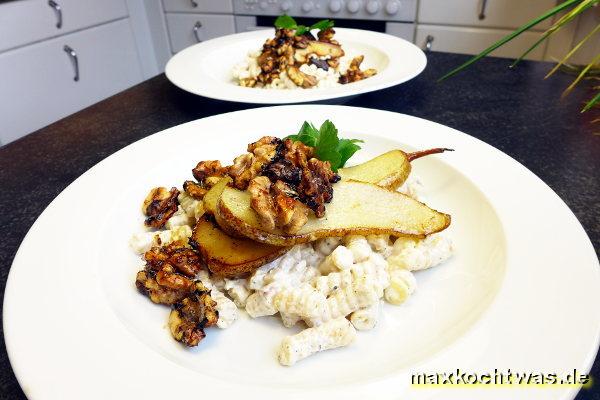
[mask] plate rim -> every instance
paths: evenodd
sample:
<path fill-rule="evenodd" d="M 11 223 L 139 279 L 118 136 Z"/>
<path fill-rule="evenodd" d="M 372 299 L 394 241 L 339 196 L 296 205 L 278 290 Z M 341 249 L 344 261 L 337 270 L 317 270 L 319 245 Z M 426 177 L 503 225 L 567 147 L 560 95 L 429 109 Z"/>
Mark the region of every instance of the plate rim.
<path fill-rule="evenodd" d="M 296 109 L 319 109 L 357 111 L 378 114 L 392 114 L 418 121 L 425 124 L 433 124 L 457 134 L 462 135 L 462 139 L 474 141 L 479 146 L 483 146 L 507 159 L 521 171 L 538 181 L 548 193 L 561 203 L 563 208 L 570 213 L 570 222 L 583 233 L 584 241 L 580 246 L 593 254 L 592 269 L 593 278 L 598 282 L 600 278 L 599 263 L 593 246 L 590 240 L 578 219 L 555 191 L 522 164 L 505 153 L 476 138 L 447 126 L 421 118 L 395 112 L 356 107 L 315 105 L 305 105 L 303 106 L 283 106 L 255 108 L 216 115 L 192 121 L 169 128 L 148 136 L 132 143 L 107 157 L 90 168 L 65 188 L 43 211 L 28 231 L 18 249 L 13 260 L 7 280 L 3 309 L 3 323 L 7 352 L 11 365 L 19 383 L 26 393 L 23 380 L 24 372 L 20 368 L 15 368 L 15 357 L 13 341 L 10 335 L 13 331 L 7 322 L 14 311 L 14 307 L 11 299 L 15 296 L 14 279 L 16 268 L 26 268 L 16 266 L 22 256 L 23 249 L 33 234 L 36 227 L 43 218 L 47 218 L 52 209 L 72 190 L 75 184 L 91 174 L 95 169 L 100 168 L 106 162 L 137 143 L 145 141 L 159 134 L 168 134 L 170 130 L 175 130 L 184 125 L 196 124 L 207 119 L 215 120 L 236 114 L 247 114 L 268 112 L 273 109 L 287 109 L 291 112 Z M 588 350 L 586 358 L 583 362 L 583 369 L 588 373 L 595 358 L 600 340 L 600 327 L 597 323 L 594 342 Z M 561 398 L 573 398 L 579 389 L 568 388 L 561 393 Z M 481 323 L 481 319 L 477 323 Z"/>
<path fill-rule="evenodd" d="M 424 71 L 427 65 L 427 58 L 423 50 L 413 43 L 405 39 L 390 34 L 374 31 L 350 28 L 336 28 L 337 34 L 366 35 L 391 43 L 395 42 L 404 46 L 408 46 L 419 61 L 412 73 L 402 77 L 384 81 L 377 85 L 366 85 L 372 82 L 365 80 L 365 87 L 361 88 L 352 87 L 339 93 L 331 93 L 331 88 L 302 90 L 261 90 L 241 87 L 221 82 L 217 85 L 224 89 L 236 90 L 235 94 L 228 94 L 224 91 L 206 89 L 196 90 L 181 81 L 174 71 L 175 65 L 190 53 L 202 48 L 209 49 L 218 45 L 222 42 L 226 42 L 237 40 L 244 40 L 257 37 L 257 48 L 262 44 L 262 36 L 273 30 L 269 28 L 233 34 L 222 36 L 198 43 L 183 49 L 170 58 L 165 67 L 165 74 L 170 82 L 182 90 L 192 94 L 217 100 L 251 104 L 263 104 L 276 105 L 295 104 L 344 98 L 375 91 L 398 85 L 414 79 Z M 378 46 L 377 48 L 388 56 L 390 61 L 401 57 Z M 244 55 L 242 54 L 239 61 L 243 60 Z"/>

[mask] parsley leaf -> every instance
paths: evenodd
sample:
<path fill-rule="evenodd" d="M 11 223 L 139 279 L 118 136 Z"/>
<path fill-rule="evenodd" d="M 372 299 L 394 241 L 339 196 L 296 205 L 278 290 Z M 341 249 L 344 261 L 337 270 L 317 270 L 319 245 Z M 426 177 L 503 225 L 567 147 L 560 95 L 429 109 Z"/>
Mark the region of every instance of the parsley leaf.
<path fill-rule="evenodd" d="M 360 143 L 364 142 L 363 140 L 353 139 L 339 139 L 338 150 L 341 156 L 341 166 L 345 165 L 348 159 L 352 157 L 356 151 L 362 148 L 355 143 Z"/>
<path fill-rule="evenodd" d="M 295 36 L 300 36 L 315 29 L 324 30 L 330 28 L 334 26 L 334 22 L 331 20 L 321 20 L 314 24 L 309 27 L 302 25 L 298 25 L 294 18 L 293 18 L 285 14 L 278 17 L 274 22 L 274 26 L 279 29 L 290 29 L 295 30 Z"/>
<path fill-rule="evenodd" d="M 311 30 L 317 29 L 320 30 L 325 30 L 334 26 L 334 22 L 331 20 L 325 19 L 327 20 L 323 20 L 319 21 L 311 26 L 310 29 Z"/>
<path fill-rule="evenodd" d="M 285 14 L 280 16 L 275 20 L 274 24 L 276 28 L 285 29 L 294 29 L 298 26 L 297 25 L 296 21 L 291 17 Z"/>
<path fill-rule="evenodd" d="M 318 130 L 312 123 L 305 121 L 297 135 L 291 135 L 285 138 L 295 141 L 299 141 L 307 145 L 315 148 L 315 156 L 322 161 L 329 161 L 331 165 L 332 170 L 335 171 L 344 166 L 348 159 L 357 151 L 361 148 L 357 143 L 362 143 L 362 140 L 354 139 L 339 139 L 337 129 L 331 121 L 326 120 Z"/>

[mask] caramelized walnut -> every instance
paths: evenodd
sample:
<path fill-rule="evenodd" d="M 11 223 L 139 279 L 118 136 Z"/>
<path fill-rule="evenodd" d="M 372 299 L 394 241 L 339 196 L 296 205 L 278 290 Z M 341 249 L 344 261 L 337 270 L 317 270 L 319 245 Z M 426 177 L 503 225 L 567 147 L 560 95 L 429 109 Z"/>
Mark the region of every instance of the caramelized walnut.
<path fill-rule="evenodd" d="M 160 228 L 164 226 L 167 221 L 178 209 L 178 199 L 179 191 L 174 187 L 169 191 L 163 187 L 159 187 L 151 190 L 143 202 L 143 211 L 146 216 L 145 225 L 155 228 Z"/>
<path fill-rule="evenodd" d="M 324 30 L 320 30 L 317 35 L 319 41 L 330 43 L 338 45 L 340 44 L 337 41 L 332 38 L 335 34 L 335 30 L 333 28 L 329 28 Z"/>
<path fill-rule="evenodd" d="M 257 213 L 265 229 L 272 230 L 276 227 L 276 215 L 274 201 L 270 193 L 271 182 L 266 176 L 260 176 L 255 178 L 249 183 L 248 190 L 251 196 L 251 206 Z"/>
<path fill-rule="evenodd" d="M 168 326 L 174 339 L 189 347 L 195 346 L 206 336 L 203 328 L 215 325 L 218 319 L 218 312 L 216 309 L 216 303 L 210 296 L 207 289 L 200 284 L 198 289 L 175 304 L 169 316 Z"/>
<path fill-rule="evenodd" d="M 351 62 L 347 70 L 344 74 L 340 75 L 339 83 L 344 84 L 350 83 L 362 80 L 370 77 L 376 74 L 376 70 L 374 69 L 361 70 L 360 67 L 361 63 L 363 62 L 364 56 L 361 55 L 354 58 Z"/>
<path fill-rule="evenodd" d="M 315 86 L 317 83 L 317 78 L 311 75 L 306 74 L 301 71 L 298 67 L 292 65 L 288 67 L 286 71 L 288 76 L 294 83 L 294 84 L 303 88 L 309 88 Z"/>
<path fill-rule="evenodd" d="M 184 190 L 188 195 L 197 200 L 202 200 L 204 196 L 208 191 L 208 188 L 203 187 L 197 183 L 192 181 L 188 180 L 184 182 L 183 187 Z"/>
<path fill-rule="evenodd" d="M 277 154 L 277 150 L 280 146 L 281 140 L 275 137 L 265 136 L 256 142 L 249 144 L 247 149 L 249 153 L 241 155 L 234 159 L 234 164 L 229 169 L 228 173 L 233 179 L 235 187 L 242 190 L 246 189 L 251 180 L 262 173 L 263 169 L 267 167 L 275 158 Z"/>
<path fill-rule="evenodd" d="M 339 175 L 335 174 L 331 169 L 330 163 L 327 161 L 324 162 L 315 158 L 311 158 L 303 170 L 302 179 L 297 191 L 301 194 L 302 201 L 315 212 L 315 215 L 319 218 L 325 216 L 325 203 L 329 203 L 333 197 L 333 189 L 332 184 L 340 180 Z"/>
<path fill-rule="evenodd" d="M 223 177 L 227 172 L 227 168 L 222 167 L 220 161 L 216 160 L 212 160 L 208 161 L 202 161 L 198 163 L 196 167 L 192 170 L 192 174 L 201 185 L 202 185 L 207 178 L 212 177 Z"/>
<path fill-rule="evenodd" d="M 145 270 L 137 272 L 136 279 L 136 287 L 140 292 L 150 298 L 152 302 L 159 304 L 171 305 L 179 301 L 193 291 L 194 287 L 193 282 L 185 277 L 181 280 L 180 285 L 176 288 L 164 286 L 158 283 L 156 277 L 157 273 L 153 271 Z M 165 277 L 164 276 L 160 279 L 164 282 Z M 176 286 L 173 282 L 170 286 Z"/>
<path fill-rule="evenodd" d="M 159 271 L 166 265 L 171 265 L 180 273 L 193 278 L 202 268 L 199 255 L 182 241 L 177 241 L 165 246 L 152 248 L 143 255 L 146 262 L 146 268 L 155 271 Z"/>
<path fill-rule="evenodd" d="M 200 271 L 201 267 L 199 255 L 182 241 L 176 241 L 166 246 L 153 248 L 145 253 L 143 257 L 146 263 L 145 270 L 138 272 L 136 279 L 136 285 L 139 291 L 150 298 L 155 303 L 171 305 L 180 300 L 196 289 L 196 285 L 192 278 Z"/>
<path fill-rule="evenodd" d="M 248 187 L 251 197 L 251 206 L 257 213 L 265 229 L 272 230 L 277 226 L 288 233 L 295 233 L 305 224 L 308 218 L 308 208 L 297 199 L 298 195 L 292 188 L 282 181 L 278 180 L 273 185 L 267 176 L 258 176 L 251 181 Z"/>

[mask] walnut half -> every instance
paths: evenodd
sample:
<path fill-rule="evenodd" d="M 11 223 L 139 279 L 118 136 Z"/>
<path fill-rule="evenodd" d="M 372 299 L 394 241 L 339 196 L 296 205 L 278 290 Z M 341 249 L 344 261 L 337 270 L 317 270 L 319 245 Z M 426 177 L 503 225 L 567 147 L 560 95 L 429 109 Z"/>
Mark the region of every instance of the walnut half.
<path fill-rule="evenodd" d="M 272 230 L 278 227 L 287 233 L 295 233 L 307 222 L 309 209 L 297 199 L 298 194 L 285 183 L 279 180 L 272 184 L 268 177 L 264 176 L 258 176 L 251 181 L 248 187 L 251 197 L 251 206 L 257 213 L 265 229 Z"/>
<path fill-rule="evenodd" d="M 155 228 L 160 228 L 164 226 L 167 221 L 178 209 L 178 198 L 179 192 L 177 188 L 173 187 L 170 191 L 163 187 L 158 187 L 151 190 L 143 202 L 142 210 L 147 217 L 145 221 L 145 225 Z"/>

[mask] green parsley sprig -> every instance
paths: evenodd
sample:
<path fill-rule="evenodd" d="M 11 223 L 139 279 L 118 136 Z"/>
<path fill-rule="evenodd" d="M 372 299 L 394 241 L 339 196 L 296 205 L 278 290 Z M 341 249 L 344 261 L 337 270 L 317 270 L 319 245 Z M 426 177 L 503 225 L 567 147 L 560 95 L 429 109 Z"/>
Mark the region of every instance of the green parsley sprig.
<path fill-rule="evenodd" d="M 285 138 L 295 141 L 299 141 L 307 145 L 315 148 L 315 157 L 322 161 L 329 161 L 331 165 L 332 170 L 335 171 L 344 166 L 347 161 L 357 151 L 362 148 L 355 143 L 363 143 L 363 140 L 355 139 L 340 139 L 338 136 L 338 130 L 330 120 L 326 120 L 318 130 L 312 123 L 305 121 L 297 135 L 291 135 Z"/>
<path fill-rule="evenodd" d="M 298 25 L 295 19 L 285 14 L 276 19 L 274 24 L 276 28 L 283 29 L 290 29 L 295 30 L 295 35 L 299 36 L 316 29 L 320 30 L 324 30 L 330 28 L 334 26 L 334 22 L 331 20 L 322 20 L 308 27 L 303 25 Z"/>

